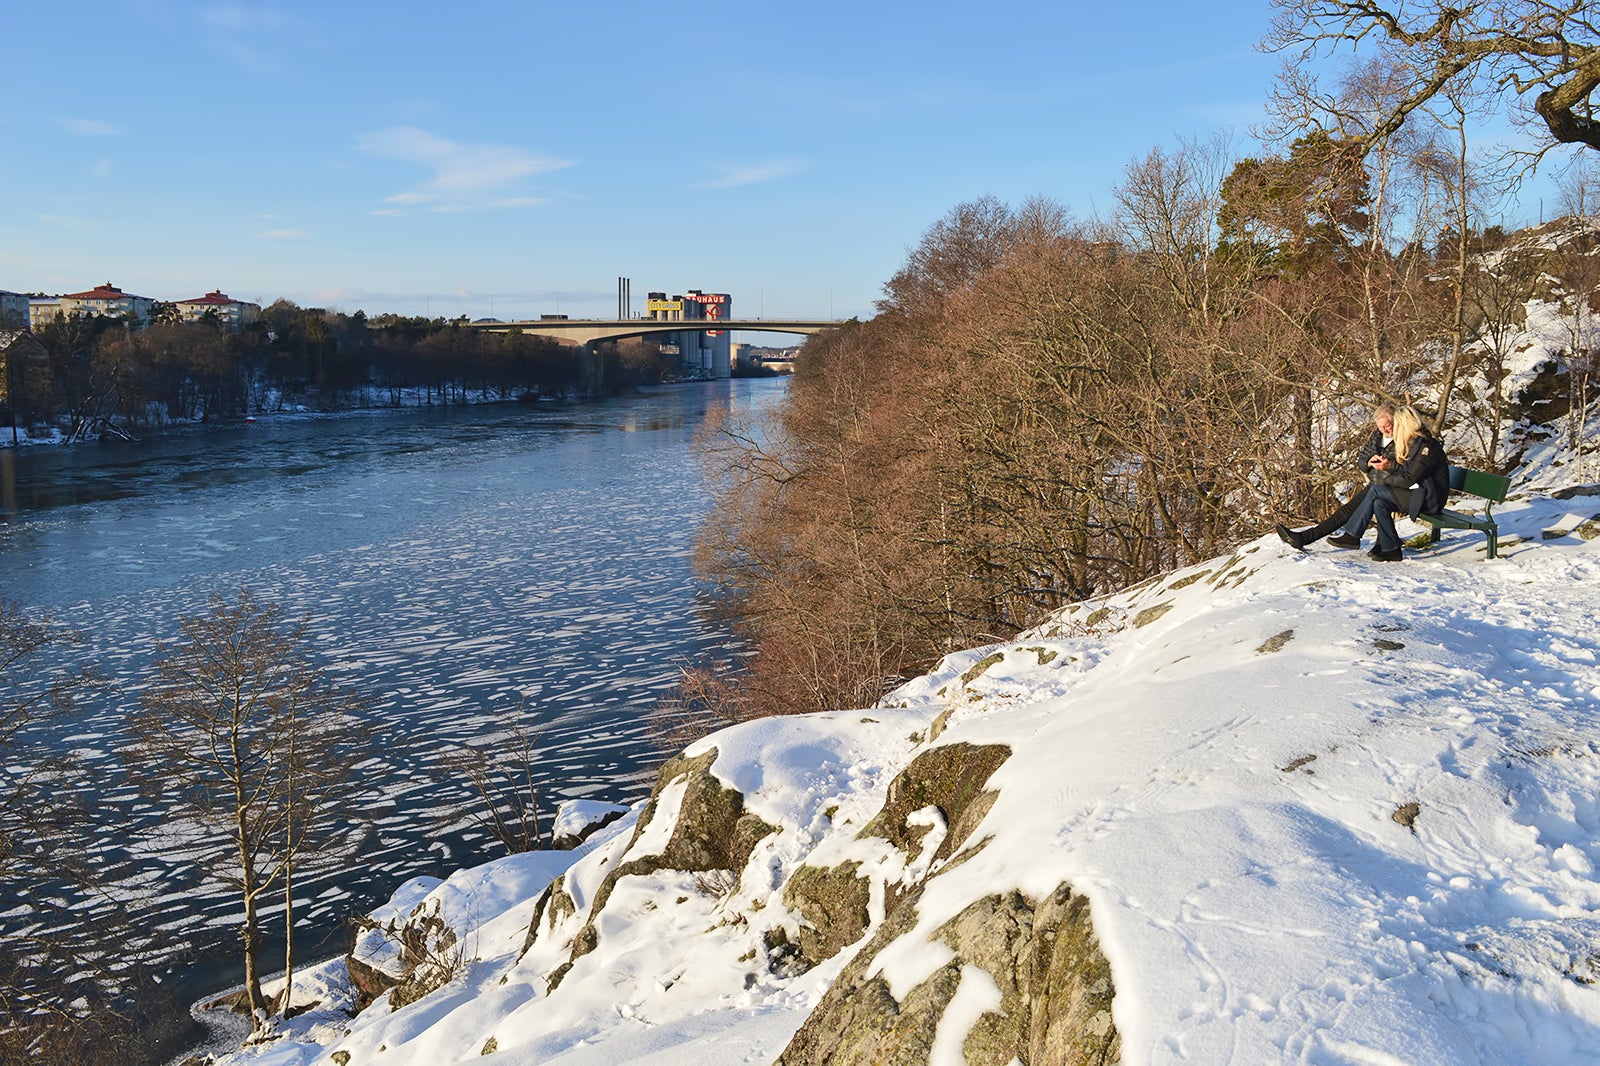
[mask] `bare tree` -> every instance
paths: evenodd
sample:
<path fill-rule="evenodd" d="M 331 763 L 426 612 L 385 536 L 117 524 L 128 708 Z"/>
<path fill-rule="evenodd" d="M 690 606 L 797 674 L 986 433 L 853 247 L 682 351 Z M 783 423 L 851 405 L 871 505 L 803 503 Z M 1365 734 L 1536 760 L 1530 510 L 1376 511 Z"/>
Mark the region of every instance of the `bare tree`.
<path fill-rule="evenodd" d="M 445 812 L 445 821 L 452 824 L 463 818 L 470 819 L 511 854 L 539 849 L 542 837 L 538 811 L 538 798 L 534 781 L 537 758 L 536 736 L 525 723 L 526 703 L 521 700 L 514 710 L 496 712 L 499 732 L 460 747 L 444 759 L 447 769 L 470 786 L 473 798 Z"/>
<path fill-rule="evenodd" d="M 1587 443 L 1586 434 L 1591 383 L 1596 367 L 1592 303 L 1600 278 L 1600 225 L 1593 216 L 1600 213 L 1600 169 L 1584 157 L 1569 167 L 1558 183 L 1562 206 L 1569 217 L 1568 231 L 1553 264 L 1573 304 L 1568 324 L 1567 366 L 1571 393 L 1568 416 L 1569 446 L 1573 450 L 1579 481 L 1585 477 Z"/>
<path fill-rule="evenodd" d="M 1466 362 L 1469 325 L 1469 268 L 1475 218 L 1473 207 L 1476 178 L 1469 149 L 1468 120 L 1474 102 L 1466 86 L 1451 85 L 1446 86 L 1427 109 L 1450 140 L 1450 150 L 1432 144 L 1419 155 L 1419 166 L 1436 175 L 1445 192 L 1447 225 L 1443 229 L 1440 247 L 1436 250 L 1439 260 L 1448 252 L 1451 287 L 1447 333 L 1450 350 L 1445 363 L 1432 430 L 1436 436 L 1443 434 L 1457 380 Z"/>
<path fill-rule="evenodd" d="M 1468 292 L 1482 353 L 1480 365 L 1486 388 L 1487 409 L 1470 423 L 1482 426 L 1486 438 L 1483 445 L 1486 468 L 1498 470 L 1506 404 L 1505 383 L 1508 362 L 1525 323 L 1526 304 L 1543 272 L 1548 252 L 1538 241 L 1524 240 L 1475 256 L 1468 278 Z"/>
<path fill-rule="evenodd" d="M 232 605 L 217 593 L 204 613 L 180 620 L 181 640 L 161 647 L 151 682 L 131 723 L 135 740 L 127 759 L 145 787 L 161 793 L 178 820 L 187 819 L 195 832 L 227 839 L 227 846 L 207 873 L 238 892 L 243 914 L 241 937 L 247 1005 L 259 1024 L 269 1008 L 260 985 L 261 909 L 268 892 L 281 883 L 288 884 L 314 842 L 338 819 L 349 814 L 340 804 L 358 782 L 348 774 L 369 739 L 360 717 L 365 701 L 331 682 L 316 664 L 303 622 L 285 622 L 277 605 L 257 599 L 246 587 Z M 293 927 L 286 927 L 287 968 L 293 977 Z M 279 1001 L 288 1009 L 289 987 Z"/>
<path fill-rule="evenodd" d="M 1600 123 L 1595 120 L 1593 95 L 1600 86 L 1600 24 L 1592 0 L 1424 0 L 1418 3 L 1386 3 L 1375 0 L 1274 0 L 1273 27 L 1261 47 L 1305 60 L 1324 52 L 1369 50 L 1387 53 L 1406 76 L 1399 92 L 1367 134 L 1368 145 L 1380 144 L 1403 125 L 1408 117 L 1447 89 L 1474 81 L 1497 93 L 1512 92 L 1520 98 L 1535 93 L 1525 121 L 1542 123 L 1551 143 L 1578 144 L 1600 151 Z M 1291 60 L 1285 72 L 1297 95 L 1316 95 L 1305 65 Z"/>
<path fill-rule="evenodd" d="M 110 833 L 77 798 L 90 790 L 86 771 L 74 755 L 51 744 L 49 725 L 59 716 L 71 713 L 76 701 L 101 689 L 99 679 L 71 665 L 70 651 L 82 638 L 45 614 L 29 614 L 17 603 L 0 602 L 0 1060 L 72 1064 L 124 1062 L 155 1054 L 141 1029 L 172 1004 L 147 980 L 127 912 L 97 879 L 89 852 L 96 838 Z"/>

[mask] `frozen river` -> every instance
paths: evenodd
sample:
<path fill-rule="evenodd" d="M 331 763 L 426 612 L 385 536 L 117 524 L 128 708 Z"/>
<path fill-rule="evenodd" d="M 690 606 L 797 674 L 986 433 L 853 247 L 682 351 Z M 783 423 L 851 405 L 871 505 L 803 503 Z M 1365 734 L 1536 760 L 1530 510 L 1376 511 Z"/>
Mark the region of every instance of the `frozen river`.
<path fill-rule="evenodd" d="M 766 406 L 783 395 L 781 382 L 689 384 L 583 405 L 503 405 L 275 418 L 237 427 L 178 430 L 138 444 L 0 451 L 0 597 L 49 612 L 84 632 L 84 658 L 118 685 L 35 740 L 70 746 L 110 766 L 156 641 L 175 637 L 179 617 L 200 612 L 214 591 L 232 599 L 242 586 L 308 620 L 312 639 L 339 679 L 356 682 L 373 700 L 385 740 L 358 769 L 375 823 L 341 873 L 301 884 L 308 939 L 301 958 L 341 951 L 351 919 L 411 875 L 445 873 L 501 853 L 467 827 L 441 831 L 433 816 L 464 799 L 466 785 L 442 763 L 446 752 L 498 729 L 496 717 L 521 706 L 539 749 L 537 788 L 546 821 L 560 798 L 585 797 L 628 802 L 644 795 L 661 757 L 648 732 L 647 711 L 673 687 L 680 666 L 727 642 L 724 626 L 705 617 L 688 564 L 693 536 L 709 499 L 693 456 L 693 435 L 712 405 Z M 193 854 L 162 845 L 162 817 L 129 788 L 110 788 L 90 799 L 117 829 L 102 858 L 138 906 L 138 919 L 214 961 L 179 976 L 198 987 L 229 980 L 238 902 L 194 885 Z"/>

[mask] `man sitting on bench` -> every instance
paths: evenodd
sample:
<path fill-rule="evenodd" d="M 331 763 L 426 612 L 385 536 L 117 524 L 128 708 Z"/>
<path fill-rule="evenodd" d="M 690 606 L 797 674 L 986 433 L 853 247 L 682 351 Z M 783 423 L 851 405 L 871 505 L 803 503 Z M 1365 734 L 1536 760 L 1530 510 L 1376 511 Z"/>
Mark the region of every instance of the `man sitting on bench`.
<path fill-rule="evenodd" d="M 1421 513 L 1436 513 L 1443 508 L 1450 492 L 1449 469 L 1443 446 L 1424 428 L 1420 414 L 1413 406 L 1407 405 L 1394 412 L 1394 457 L 1376 456 L 1369 463 L 1376 475 L 1365 497 L 1340 534 L 1329 538 L 1329 544 L 1351 549 L 1360 546 L 1360 536 L 1370 520 L 1377 524 L 1377 546 L 1368 554 L 1377 561 L 1400 561 L 1404 556 L 1394 521 L 1394 511 L 1407 513 L 1414 522 Z"/>

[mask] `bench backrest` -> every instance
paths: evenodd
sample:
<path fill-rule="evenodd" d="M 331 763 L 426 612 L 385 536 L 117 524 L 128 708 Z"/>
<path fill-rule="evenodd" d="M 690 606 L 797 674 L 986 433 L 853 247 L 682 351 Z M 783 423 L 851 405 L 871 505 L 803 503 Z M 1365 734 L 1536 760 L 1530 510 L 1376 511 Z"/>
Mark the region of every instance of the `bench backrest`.
<path fill-rule="evenodd" d="M 1451 489 L 1495 502 L 1503 502 L 1508 491 L 1511 479 L 1506 476 L 1489 473 L 1452 465 L 1449 469 Z"/>

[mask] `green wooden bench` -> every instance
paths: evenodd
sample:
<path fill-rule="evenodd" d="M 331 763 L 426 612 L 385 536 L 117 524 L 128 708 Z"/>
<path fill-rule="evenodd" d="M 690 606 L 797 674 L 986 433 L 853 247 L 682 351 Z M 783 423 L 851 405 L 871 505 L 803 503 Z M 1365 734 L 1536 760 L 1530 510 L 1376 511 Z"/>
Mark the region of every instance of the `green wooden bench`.
<path fill-rule="evenodd" d="M 1486 503 L 1481 517 L 1446 509 L 1438 513 L 1418 515 L 1418 520 L 1431 525 L 1429 544 L 1438 542 L 1443 528 L 1474 530 L 1485 533 L 1488 541 L 1487 558 L 1497 558 L 1498 526 L 1492 515 L 1492 504 L 1504 501 L 1510 484 L 1509 477 L 1451 465 L 1449 469 L 1450 485 L 1452 491 L 1484 499 Z"/>

